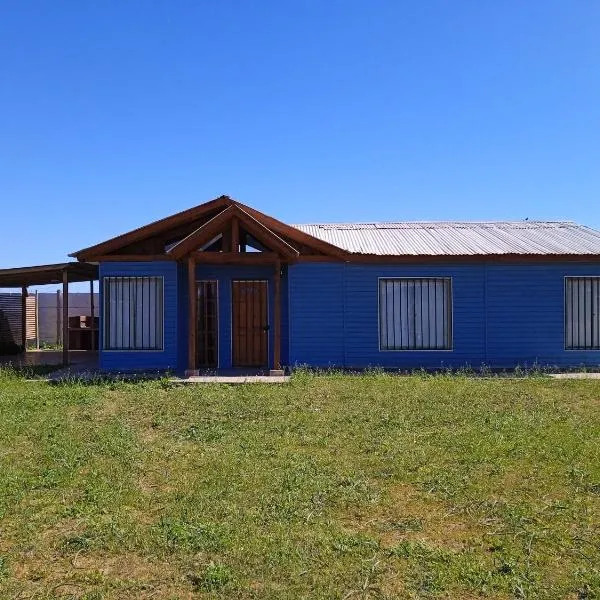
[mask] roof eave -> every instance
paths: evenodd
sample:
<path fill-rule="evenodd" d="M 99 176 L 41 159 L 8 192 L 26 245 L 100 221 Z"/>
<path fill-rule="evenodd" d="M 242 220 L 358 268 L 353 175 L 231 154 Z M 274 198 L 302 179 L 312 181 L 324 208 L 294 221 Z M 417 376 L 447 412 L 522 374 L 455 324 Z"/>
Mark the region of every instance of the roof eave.
<path fill-rule="evenodd" d="M 441 262 L 445 263 L 454 262 L 482 262 L 486 261 L 493 262 L 548 262 L 552 261 L 579 262 L 591 262 L 600 261 L 600 253 L 593 254 L 573 253 L 554 254 L 530 253 L 462 254 L 374 254 L 353 252 L 348 254 L 348 262 L 398 263 L 425 262 L 430 263 Z"/>
<path fill-rule="evenodd" d="M 96 256 L 104 255 L 116 250 L 120 247 L 127 245 L 168 228 L 176 226 L 191 218 L 196 218 L 221 206 L 225 207 L 234 203 L 229 196 L 223 195 L 210 201 L 152 222 L 99 243 L 89 247 L 70 253 L 69 257 L 75 258 L 79 261 L 84 261 Z"/>

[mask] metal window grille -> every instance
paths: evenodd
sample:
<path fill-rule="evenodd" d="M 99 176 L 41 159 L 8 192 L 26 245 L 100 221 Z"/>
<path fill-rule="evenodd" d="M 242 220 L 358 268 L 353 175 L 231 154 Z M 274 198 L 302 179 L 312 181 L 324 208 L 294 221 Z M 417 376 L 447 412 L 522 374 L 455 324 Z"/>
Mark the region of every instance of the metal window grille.
<path fill-rule="evenodd" d="M 162 350 L 164 322 L 163 315 L 163 277 L 104 277 L 104 350 Z"/>
<path fill-rule="evenodd" d="M 450 278 L 393 278 L 395 279 L 379 279 L 379 333 L 381 350 L 447 350 L 452 348 L 452 295 Z"/>
<path fill-rule="evenodd" d="M 600 350 L 600 277 L 566 277 L 565 282 L 565 349 L 582 350 Z"/>

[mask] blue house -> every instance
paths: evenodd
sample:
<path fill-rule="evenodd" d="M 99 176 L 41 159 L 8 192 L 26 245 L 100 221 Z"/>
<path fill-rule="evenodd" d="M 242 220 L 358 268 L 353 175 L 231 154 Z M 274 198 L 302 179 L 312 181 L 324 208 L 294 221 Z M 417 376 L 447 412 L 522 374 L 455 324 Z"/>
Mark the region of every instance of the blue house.
<path fill-rule="evenodd" d="M 303 364 L 317 367 L 454 368 L 484 365 L 501 368 L 537 364 L 565 367 L 600 364 L 600 232 L 571 222 L 395 223 L 289 225 L 224 196 L 72 254 L 80 261 L 100 264 L 100 367 L 105 370 L 175 369 L 193 374 L 203 369 L 276 369 Z"/>

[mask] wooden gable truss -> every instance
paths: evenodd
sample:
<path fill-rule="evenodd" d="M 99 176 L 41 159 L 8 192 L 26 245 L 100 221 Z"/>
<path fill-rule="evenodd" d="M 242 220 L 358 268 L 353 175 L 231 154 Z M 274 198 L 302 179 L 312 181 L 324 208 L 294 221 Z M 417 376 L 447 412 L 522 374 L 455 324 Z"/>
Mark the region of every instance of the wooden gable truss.
<path fill-rule="evenodd" d="M 129 262 L 171 260 L 187 263 L 188 286 L 190 290 L 196 290 L 197 264 L 224 264 L 247 265 L 268 264 L 273 266 L 274 305 L 273 310 L 273 360 L 275 369 L 280 369 L 281 345 L 281 267 L 304 259 L 313 260 L 343 260 L 348 256 L 344 250 L 309 235 L 225 196 L 214 200 L 77 252 L 71 255 L 81 261 L 94 262 L 125 261 Z M 196 373 L 196 359 L 197 333 L 195 325 L 188 328 L 188 374 Z M 197 294 L 190 293 L 188 307 L 190 323 L 197 323 Z"/>

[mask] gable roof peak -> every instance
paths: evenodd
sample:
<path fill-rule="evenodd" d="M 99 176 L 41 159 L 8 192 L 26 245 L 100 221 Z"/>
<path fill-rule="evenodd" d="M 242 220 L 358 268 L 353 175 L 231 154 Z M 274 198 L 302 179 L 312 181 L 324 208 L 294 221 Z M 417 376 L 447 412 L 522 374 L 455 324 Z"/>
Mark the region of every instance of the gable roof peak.
<path fill-rule="evenodd" d="M 250 219 L 256 221 L 268 229 L 278 237 L 285 236 L 295 241 L 301 245 L 314 248 L 320 253 L 340 257 L 347 255 L 344 250 L 275 219 L 234 199 L 227 195 L 222 195 L 212 200 L 117 236 L 95 245 L 69 254 L 81 261 L 90 260 L 116 252 L 125 247 L 153 236 L 164 234 L 170 230 L 200 220 L 213 217 L 224 212 L 230 208 Z"/>

